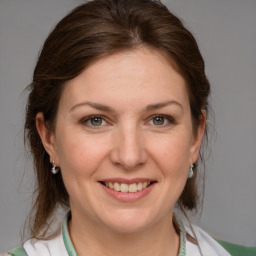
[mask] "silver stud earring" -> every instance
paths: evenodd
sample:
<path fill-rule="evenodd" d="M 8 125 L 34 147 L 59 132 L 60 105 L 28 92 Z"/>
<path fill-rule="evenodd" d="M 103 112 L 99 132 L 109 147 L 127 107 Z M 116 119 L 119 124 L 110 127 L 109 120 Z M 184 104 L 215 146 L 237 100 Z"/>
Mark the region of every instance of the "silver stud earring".
<path fill-rule="evenodd" d="M 194 164 L 191 164 L 189 169 L 188 178 L 192 178 L 194 174 L 193 170 L 194 166 Z"/>
<path fill-rule="evenodd" d="M 54 162 L 53 160 L 52 162 L 52 166 L 51 170 L 52 174 L 57 174 L 59 170 L 58 166 L 57 168 Z"/>

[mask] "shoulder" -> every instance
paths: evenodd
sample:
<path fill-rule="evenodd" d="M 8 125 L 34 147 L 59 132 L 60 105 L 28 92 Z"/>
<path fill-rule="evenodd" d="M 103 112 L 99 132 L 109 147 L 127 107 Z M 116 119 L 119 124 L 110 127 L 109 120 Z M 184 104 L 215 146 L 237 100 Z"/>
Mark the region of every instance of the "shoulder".
<path fill-rule="evenodd" d="M 26 252 L 23 247 L 19 247 L 15 249 L 14 249 L 7 253 L 1 254 L 0 252 L 0 256 L 28 256 Z"/>
<path fill-rule="evenodd" d="M 15 249 L 8 254 L 0 254 L 0 256 L 49 256 L 53 255 L 58 256 L 68 256 L 63 239 L 62 232 L 60 231 L 54 238 L 47 240 L 30 239 L 25 242 L 23 246 L 23 247 Z"/>
<path fill-rule="evenodd" d="M 68 256 L 67 251 L 66 251 L 63 239 L 61 232 L 58 235 L 53 238 L 49 240 L 43 240 L 31 239 L 25 242 L 24 246 L 23 246 L 28 255 L 29 256 L 48 256 L 55 255 Z"/>
<path fill-rule="evenodd" d="M 218 255 L 225 256 L 230 256 L 230 254 L 214 239 L 205 231 L 201 228 L 195 225 L 192 225 L 196 238 L 201 249 L 203 255 L 214 256 L 220 256 Z M 197 245 L 193 243 L 188 241 L 186 246 L 187 252 L 191 253 L 196 250 L 198 250 L 198 246 Z M 194 237 L 194 235 L 190 227 L 190 226 L 185 223 L 185 229 L 188 234 L 189 235 L 193 237 Z"/>
<path fill-rule="evenodd" d="M 15 249 L 14 249 L 11 251 L 7 253 L 1 254 L 0 252 L 0 256 L 28 256 L 26 252 L 23 247 L 19 247 Z"/>

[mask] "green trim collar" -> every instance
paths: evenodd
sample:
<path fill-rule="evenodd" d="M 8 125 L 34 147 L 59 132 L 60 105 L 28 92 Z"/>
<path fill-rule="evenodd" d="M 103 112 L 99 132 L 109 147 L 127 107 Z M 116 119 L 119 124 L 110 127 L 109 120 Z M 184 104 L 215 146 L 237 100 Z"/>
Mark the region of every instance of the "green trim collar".
<path fill-rule="evenodd" d="M 76 252 L 70 237 L 69 235 L 68 226 L 68 222 L 71 217 L 71 212 L 69 212 L 65 217 L 65 218 L 62 225 L 62 233 L 65 246 L 69 256 L 78 256 L 78 254 Z M 178 224 L 180 231 L 180 243 L 179 252 L 178 256 L 186 256 L 186 234 L 185 229 L 181 220 L 175 214 L 175 218 Z"/>
<path fill-rule="evenodd" d="M 62 233 L 65 246 L 69 256 L 78 256 L 78 254 L 76 252 L 70 237 L 69 235 L 68 226 L 68 222 L 71 216 L 71 212 L 68 212 L 67 215 L 66 215 L 62 225 Z"/>
<path fill-rule="evenodd" d="M 28 256 L 26 252 L 23 247 L 18 247 L 20 248 L 17 248 L 11 251 L 9 254 L 13 256 Z"/>

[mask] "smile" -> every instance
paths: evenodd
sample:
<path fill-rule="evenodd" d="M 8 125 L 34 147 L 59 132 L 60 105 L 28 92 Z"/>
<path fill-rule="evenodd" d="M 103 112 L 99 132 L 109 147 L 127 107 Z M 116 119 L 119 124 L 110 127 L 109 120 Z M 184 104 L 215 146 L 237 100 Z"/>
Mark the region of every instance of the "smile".
<path fill-rule="evenodd" d="M 104 191 L 111 197 L 123 203 L 131 203 L 141 199 L 149 195 L 154 188 L 157 183 L 157 181 L 152 179 L 144 178 L 125 179 L 123 178 L 110 178 L 112 179 L 107 179 L 99 181 L 100 184 Z"/>
<path fill-rule="evenodd" d="M 116 191 L 125 193 L 129 192 L 131 193 L 135 193 L 142 190 L 146 188 L 152 184 L 152 182 L 146 181 L 142 182 L 134 183 L 129 184 L 116 182 L 102 182 L 103 185 L 111 189 Z"/>

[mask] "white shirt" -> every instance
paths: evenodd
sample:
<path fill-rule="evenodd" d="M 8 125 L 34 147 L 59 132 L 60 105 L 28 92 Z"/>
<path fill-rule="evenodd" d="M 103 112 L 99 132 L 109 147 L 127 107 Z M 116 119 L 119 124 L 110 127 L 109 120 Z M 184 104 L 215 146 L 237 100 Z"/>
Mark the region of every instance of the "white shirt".
<path fill-rule="evenodd" d="M 204 231 L 200 228 L 194 225 L 193 224 L 193 229 L 195 233 L 196 237 L 193 242 L 194 235 L 189 226 L 185 221 L 177 220 L 180 230 L 180 249 L 179 256 L 201 256 L 200 252 L 199 247 L 200 246 L 203 256 L 231 256 L 223 247 Z M 29 256 L 77 256 L 68 232 L 68 226 L 67 228 L 68 219 L 67 215 L 62 225 L 62 229 L 57 236 L 52 239 L 46 241 L 42 240 L 32 239 L 26 241 L 23 247 Z M 198 241 L 199 246 L 197 245 L 196 240 Z"/>

